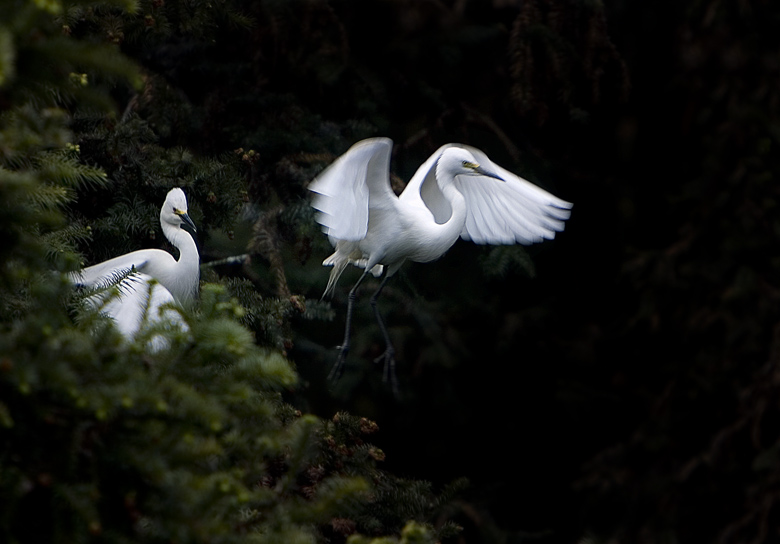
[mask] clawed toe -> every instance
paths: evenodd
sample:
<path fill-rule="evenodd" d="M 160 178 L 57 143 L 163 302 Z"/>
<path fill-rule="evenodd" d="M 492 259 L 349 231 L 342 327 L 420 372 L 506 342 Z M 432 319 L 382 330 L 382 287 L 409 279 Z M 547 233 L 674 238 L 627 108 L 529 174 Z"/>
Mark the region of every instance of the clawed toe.
<path fill-rule="evenodd" d="M 328 375 L 328 380 L 332 383 L 337 382 L 340 378 L 343 372 L 343 366 L 349 351 L 349 346 L 345 345 L 341 346 L 336 346 L 339 351 L 339 355 L 336 361 L 330 371 Z"/>
<path fill-rule="evenodd" d="M 395 361 L 394 354 L 394 350 L 390 349 L 385 350 L 380 356 L 376 357 L 373 361 L 375 364 L 379 364 L 381 362 L 385 363 L 385 366 L 387 366 L 389 361 Z"/>
<path fill-rule="evenodd" d="M 378 357 L 374 359 L 374 363 L 377 364 L 384 361 L 383 376 L 383 383 L 387 384 L 389 383 L 395 396 L 398 396 L 398 386 L 397 377 L 395 371 L 395 356 L 394 358 L 395 350 L 389 345 L 384 352 Z"/>

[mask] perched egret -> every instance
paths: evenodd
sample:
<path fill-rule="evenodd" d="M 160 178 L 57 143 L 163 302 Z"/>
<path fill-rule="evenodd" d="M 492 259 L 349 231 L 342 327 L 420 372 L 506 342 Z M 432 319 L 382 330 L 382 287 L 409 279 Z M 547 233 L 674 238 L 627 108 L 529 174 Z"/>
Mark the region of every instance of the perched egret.
<path fill-rule="evenodd" d="M 384 277 L 370 300 L 386 345 L 385 351 L 375 362 L 384 361 L 384 378 L 397 391 L 394 349 L 376 303 L 389 278 L 394 275 L 405 261 L 428 262 L 441 257 L 460 237 L 481 244 L 530 244 L 552 238 L 564 228 L 564 221 L 569 218 L 572 205 L 493 163 L 482 151 L 465 145 L 447 144 L 438 149 L 417 171 L 400 196 L 395 195 L 390 187 L 389 170 L 392 141 L 386 138 L 374 138 L 358 142 L 314 179 L 309 188 L 314 194 L 312 205 L 318 211 L 317 219 L 336 251 L 322 263 L 333 268 L 323 297 L 332 294 L 338 279 L 348 264 L 363 268 L 364 272 L 349 292 L 345 331 L 338 358 L 329 375 L 331 381 L 339 378 L 349 349 L 352 312 L 358 288 L 369 273 Z"/>
<path fill-rule="evenodd" d="M 121 280 L 116 294 L 101 293 L 91 296 L 89 302 L 114 319 L 118 328 L 127 338 L 133 339 L 144 322 L 157 322 L 164 320 L 183 325 L 181 318 L 169 305 L 174 302 L 182 306 L 189 306 L 197 295 L 199 280 L 199 252 L 193 236 L 184 229 L 185 225 L 195 230 L 197 229 L 187 213 L 187 200 L 181 188 L 174 188 L 168 193 L 160 213 L 160 221 L 164 235 L 180 251 L 178 260 L 166 251 L 158 249 L 143 249 L 113 258 L 71 274 L 70 278 L 73 284 L 96 288 L 110 284 L 113 277 L 127 275 Z"/>

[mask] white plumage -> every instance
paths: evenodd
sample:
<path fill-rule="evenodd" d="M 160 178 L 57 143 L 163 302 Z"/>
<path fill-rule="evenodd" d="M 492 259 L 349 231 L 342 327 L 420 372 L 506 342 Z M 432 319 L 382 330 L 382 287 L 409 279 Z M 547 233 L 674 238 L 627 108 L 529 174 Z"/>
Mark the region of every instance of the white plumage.
<path fill-rule="evenodd" d="M 199 280 L 199 253 L 192 235 L 182 228 L 185 224 L 195 229 L 194 224 L 187 213 L 187 200 L 181 188 L 174 188 L 168 193 L 160 213 L 160 221 L 164 236 L 180 251 L 178 260 L 166 251 L 157 249 L 140 250 L 110 259 L 71 274 L 70 279 L 73 284 L 96 288 L 111 284 L 112 277 L 126 275 L 114 291 L 107 289 L 89 297 L 88 303 L 113 319 L 118 329 L 127 339 L 132 340 L 145 325 L 162 323 L 186 330 L 186 325 L 172 305 L 189 306 L 197 296 Z M 151 349 L 159 349 L 165 344 L 163 338 L 155 337 L 151 343 Z"/>
<path fill-rule="evenodd" d="M 352 306 L 357 288 L 369 272 L 377 276 L 385 272 L 385 277 L 371 300 L 378 322 L 386 340 L 385 363 L 385 378 L 393 378 L 394 351 L 376 306 L 376 300 L 386 282 L 406 260 L 429 262 L 442 256 L 459 237 L 480 244 L 529 244 L 552 238 L 564 228 L 564 221 L 569 218 L 572 205 L 493 163 L 482 151 L 466 145 L 448 144 L 438 149 L 417 171 L 400 196 L 395 195 L 390 187 L 389 170 L 392 141 L 386 138 L 373 138 L 356 143 L 317 177 L 309 187 L 314 194 L 312 205 L 318 211 L 317 218 L 336 251 L 322 263 L 333 267 L 324 296 L 332 293 L 339 277 L 349 263 L 366 270 L 350 292 L 345 337 L 340 354 L 331 376 L 337 379 L 348 350 Z"/>
<path fill-rule="evenodd" d="M 148 339 L 147 344 L 149 351 L 156 352 L 169 346 L 168 340 L 164 334 L 167 331 L 179 331 L 186 332 L 190 329 L 176 308 L 180 306 L 168 290 L 152 277 L 143 273 L 132 272 L 114 286 L 88 298 L 86 302 L 105 315 L 111 317 L 120 333 L 128 340 L 135 340 L 139 333 L 153 326 L 155 330 Z"/>

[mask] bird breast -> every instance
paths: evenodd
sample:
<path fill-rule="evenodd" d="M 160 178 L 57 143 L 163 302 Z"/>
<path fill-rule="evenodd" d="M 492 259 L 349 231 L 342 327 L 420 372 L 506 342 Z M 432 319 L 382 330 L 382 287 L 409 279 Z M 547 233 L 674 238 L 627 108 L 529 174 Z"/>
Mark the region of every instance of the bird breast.
<path fill-rule="evenodd" d="M 399 213 L 377 219 L 378 226 L 383 227 L 377 231 L 385 233 L 381 236 L 384 246 L 385 257 L 382 263 L 390 263 L 407 259 L 417 262 L 427 262 L 435 260 L 442 256 L 455 242 L 459 236 L 466 218 L 451 217 L 449 221 L 442 224 L 436 222 L 432 213 L 423 204 L 402 206 Z M 377 232 L 370 227 L 368 233 Z"/>
<path fill-rule="evenodd" d="M 147 264 L 143 268 L 143 272 L 154 278 L 173 295 L 177 302 L 186 305 L 195 298 L 197 290 L 199 274 L 198 262 L 185 252 L 181 252 L 178 262 L 169 252 L 162 250 L 148 250 L 156 252 L 156 258 L 148 260 Z"/>

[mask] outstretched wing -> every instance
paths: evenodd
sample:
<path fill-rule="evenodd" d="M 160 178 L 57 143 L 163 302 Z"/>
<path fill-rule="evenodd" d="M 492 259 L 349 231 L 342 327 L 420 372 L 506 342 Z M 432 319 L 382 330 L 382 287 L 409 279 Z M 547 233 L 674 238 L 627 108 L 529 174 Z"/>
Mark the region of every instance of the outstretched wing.
<path fill-rule="evenodd" d="M 555 233 L 564 230 L 564 221 L 570 217 L 572 204 L 553 195 L 539 187 L 492 162 L 483 151 L 469 146 L 457 144 L 444 145 L 422 165 L 404 192 L 403 199 L 407 191 L 411 192 L 410 198 L 414 198 L 417 193 L 439 223 L 446 221 L 451 214 L 450 206 L 439 189 L 435 177 L 435 165 L 444 150 L 454 146 L 464 148 L 471 152 L 482 168 L 501 177 L 504 182 L 486 176 L 472 175 L 456 176 L 454 183 L 465 199 L 467 208 L 466 221 L 461 237 L 479 244 L 509 244 L 520 243 L 526 245 L 554 238 Z"/>
<path fill-rule="evenodd" d="M 505 182 L 482 176 L 457 176 L 455 183 L 466 200 L 468 212 L 462 238 L 481 244 L 505 244 L 520 243 L 526 245 L 554 238 L 555 233 L 564 230 L 564 221 L 570 217 L 572 204 L 557 197 L 530 182 L 495 164 L 479 149 L 463 146 L 471 152 L 483 168 L 500 176 Z"/>
<path fill-rule="evenodd" d="M 385 138 L 375 138 L 358 142 L 314 179 L 308 189 L 315 193 L 311 205 L 318 211 L 317 220 L 332 240 L 361 241 L 367 234 L 370 209 L 379 209 L 393 206 L 396 198 L 390 187 L 389 176 L 389 165 L 392 146 L 392 140 Z"/>

